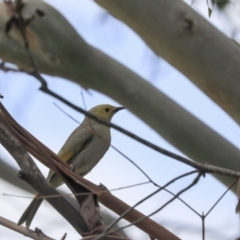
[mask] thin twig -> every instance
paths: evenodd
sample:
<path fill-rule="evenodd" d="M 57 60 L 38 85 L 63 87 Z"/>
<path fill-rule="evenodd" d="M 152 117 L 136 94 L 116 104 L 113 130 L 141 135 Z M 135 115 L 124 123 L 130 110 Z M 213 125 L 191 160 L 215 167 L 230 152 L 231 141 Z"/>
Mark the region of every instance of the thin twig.
<path fill-rule="evenodd" d="M 167 183 L 162 187 L 156 190 L 139 201 L 130 208 L 124 212 L 124 213 L 120 215 L 118 219 L 117 219 L 112 223 L 108 226 L 102 234 L 106 233 L 108 231 L 117 223 L 123 218 L 130 212 L 139 205 L 145 201 L 161 191 L 163 189 L 164 189 L 171 184 L 180 179 L 184 177 L 188 176 L 197 172 L 199 171 L 195 170 L 194 171 L 188 172 L 177 177 L 173 179 Z"/>
<path fill-rule="evenodd" d="M 213 205 L 205 215 L 203 211 L 201 216 L 200 214 L 200 216 L 202 225 L 202 240 L 205 240 L 205 220 L 206 218 L 210 213 L 216 206 L 226 194 L 236 183 L 238 180 L 238 178 L 234 180 L 232 184 L 228 187 L 226 191 L 224 191 L 224 192 L 219 198 Z"/>
<path fill-rule="evenodd" d="M 64 234 L 61 239 L 61 240 L 65 240 L 67 236 L 67 233 L 64 233 Z"/>
<path fill-rule="evenodd" d="M 201 220 L 202 224 L 202 240 L 205 240 L 205 216 L 203 211 L 201 217 L 202 222 Z"/>
<path fill-rule="evenodd" d="M 81 123 L 73 117 L 61 108 L 57 103 L 53 102 L 53 105 L 59 110 L 72 120 L 76 123 L 79 124 Z"/>
<path fill-rule="evenodd" d="M 81 87 L 81 96 L 84 108 L 85 112 L 87 109 L 87 108 L 84 96 L 83 87 Z"/>
<path fill-rule="evenodd" d="M 204 173 L 199 172 L 195 179 L 193 180 L 191 184 L 190 184 L 186 187 L 180 191 L 172 198 L 168 201 L 161 207 L 156 210 L 150 214 L 133 222 L 129 224 L 119 228 L 115 230 L 109 231 L 111 232 L 105 232 L 105 230 L 103 235 L 103 233 L 98 236 L 98 237 L 93 240 L 96 240 L 101 239 L 101 238 L 106 236 L 106 235 L 114 233 L 129 227 L 138 223 L 145 220 L 146 219 L 152 216 L 160 211 L 166 206 L 173 201 L 179 196 L 183 193 L 188 190 L 192 187 L 198 182 L 200 178 L 203 174 Z M 106 228 L 109 229 L 109 228 L 110 227 Z M 120 217 L 117 219 L 118 220 Z"/>
<path fill-rule="evenodd" d="M 214 205 L 213 203 L 213 205 L 205 215 L 205 219 L 208 215 L 215 207 L 226 194 L 236 183 L 238 180 L 239 179 L 235 179 L 231 185 L 225 190 L 227 191 L 224 191 L 224 192 L 215 203 Z"/>
<path fill-rule="evenodd" d="M 19 226 L 15 223 L 7 219 L 0 216 L 0 225 L 4 226 L 5 227 L 21 234 L 28 237 L 33 239 L 36 240 L 54 240 L 54 239 L 47 236 L 42 232 L 37 232 L 25 227 L 21 226 Z"/>
<path fill-rule="evenodd" d="M 106 190 L 97 191 L 98 195 L 100 193 L 111 192 L 126 189 L 134 187 L 143 185 L 151 183 L 148 181 L 146 182 L 144 182 L 130 185 L 122 187 L 116 188 L 109 190 L 108 189 Z M 95 193 L 93 192 L 90 192 L 86 193 L 77 193 L 61 194 L 61 198 L 63 196 L 82 196 L 91 195 L 95 195 Z M 24 196 L 11 194 L 4 193 L 2 194 L 3 196 L 12 197 L 23 198 L 32 199 L 33 197 Z M 52 196 L 46 195 L 40 195 L 42 196 L 34 197 L 40 199 L 57 198 L 60 196 L 58 195 L 50 195 Z"/>

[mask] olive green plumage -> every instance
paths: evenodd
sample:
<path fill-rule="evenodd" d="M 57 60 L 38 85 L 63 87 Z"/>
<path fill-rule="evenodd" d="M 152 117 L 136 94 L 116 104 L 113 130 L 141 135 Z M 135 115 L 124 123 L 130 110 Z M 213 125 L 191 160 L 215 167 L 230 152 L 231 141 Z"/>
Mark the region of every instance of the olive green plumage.
<path fill-rule="evenodd" d="M 111 140 L 110 128 L 90 118 L 85 117 L 83 121 L 71 134 L 68 138 L 59 152 L 58 155 L 63 161 L 68 163 L 73 167 L 73 171 L 82 176 L 84 176 L 91 171 L 104 155 L 110 146 Z M 28 207 L 22 215 L 18 223 L 18 225 L 25 223 L 26 226 L 29 227 L 35 215 L 43 200 L 44 199 L 38 198 L 40 194 L 37 194 Z M 89 110 L 89 112 L 107 121 L 111 121 L 112 118 L 115 113 L 124 108 L 122 107 L 116 107 L 106 104 L 102 104 L 104 105 L 99 105 Z M 47 179 L 51 185 L 55 188 L 59 186 L 63 183 L 60 177 L 52 171 L 50 169 Z"/>

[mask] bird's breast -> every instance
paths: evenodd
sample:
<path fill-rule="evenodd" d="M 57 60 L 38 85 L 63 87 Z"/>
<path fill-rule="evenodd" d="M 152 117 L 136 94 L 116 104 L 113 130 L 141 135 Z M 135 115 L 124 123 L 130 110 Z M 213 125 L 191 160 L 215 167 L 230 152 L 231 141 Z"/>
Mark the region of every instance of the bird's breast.
<path fill-rule="evenodd" d="M 100 161 L 107 151 L 110 145 L 111 140 L 110 129 L 108 128 L 103 127 L 99 128 L 95 128 L 92 133 L 93 135 L 92 139 L 88 143 L 85 147 L 74 159 L 72 163 L 74 168 L 74 171 L 79 174 L 83 176 L 85 175 L 93 169 L 99 161 Z"/>

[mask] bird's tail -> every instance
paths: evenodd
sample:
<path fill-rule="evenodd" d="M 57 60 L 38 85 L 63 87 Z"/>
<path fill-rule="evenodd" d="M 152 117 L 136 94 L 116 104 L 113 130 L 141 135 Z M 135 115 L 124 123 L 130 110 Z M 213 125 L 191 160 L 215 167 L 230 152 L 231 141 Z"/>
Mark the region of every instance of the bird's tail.
<path fill-rule="evenodd" d="M 22 215 L 18 222 L 18 225 L 23 225 L 21 224 L 25 223 L 26 227 L 29 227 L 35 215 L 43 200 L 42 198 L 39 198 L 40 196 L 38 193 L 31 202 L 27 208 Z"/>

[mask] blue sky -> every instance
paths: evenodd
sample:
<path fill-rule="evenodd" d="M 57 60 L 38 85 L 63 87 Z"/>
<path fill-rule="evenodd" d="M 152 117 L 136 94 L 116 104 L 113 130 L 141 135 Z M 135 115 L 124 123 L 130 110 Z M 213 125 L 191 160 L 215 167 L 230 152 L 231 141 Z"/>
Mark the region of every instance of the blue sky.
<path fill-rule="evenodd" d="M 146 79 L 186 109 L 192 113 L 238 147 L 240 143 L 239 138 L 239 126 L 203 93 L 194 86 L 189 80 L 163 60 L 157 57 L 136 34 L 122 23 L 108 15 L 92 1 L 84 0 L 59 1 L 55 0 L 47 1 L 57 8 L 71 23 L 86 41 L 113 57 Z M 53 101 L 75 118 L 81 121 L 84 117 L 38 90 L 39 84 L 35 79 L 24 74 L 4 73 L 0 71 L 0 92 L 5 96 L 3 103 L 15 119 L 40 140 L 57 153 L 65 140 L 77 124 L 62 113 L 54 106 Z M 190 170 L 190 168 L 174 160 L 159 154 L 112 129 L 112 144 L 137 163 L 153 180 L 162 185 L 174 177 Z M 111 148 L 101 161 L 86 178 L 97 184 L 102 183 L 111 189 L 145 181 L 147 180 L 136 168 Z M 183 239 L 201 239 L 201 220 L 181 203 L 176 201 L 159 213 L 153 216 L 154 220 L 160 222 L 170 230 Z M 206 220 L 206 239 L 233 239 L 239 232 L 239 218 L 234 212 L 236 196 L 229 192 Z M 207 211 L 224 191 L 225 187 L 208 174 L 198 185 L 184 194 L 183 198 L 200 213 Z M 32 228 L 38 227 L 51 237 L 58 239 L 67 231 L 69 239 L 79 239 L 78 235 L 65 220 L 60 217 L 45 201 L 32 223 Z M 127 110 L 120 112 L 113 118 L 113 122 L 162 147 L 180 154 L 180 152 L 169 144 L 151 129 Z M 29 203 L 31 199 L 8 197 L 2 195 L 3 193 L 14 194 L 31 197 L 30 194 L 17 189 L 3 181 L 0 181 L 0 199 L 1 203 L 0 214 L 16 222 Z M 75 84 L 59 78 L 44 76 L 48 82 L 50 88 L 74 103 L 82 107 L 81 89 Z M 155 189 L 151 184 L 143 186 L 114 192 L 112 193 L 129 204 L 132 205 Z M 160 193 L 136 208 L 145 214 L 149 214 L 167 201 L 171 197 L 165 193 Z M 119 105 L 111 99 L 91 90 L 83 94 L 88 109 L 98 104 L 107 103 Z M 221 15 L 214 10 L 211 20 L 216 26 L 229 35 L 231 29 Z M 25 239 L 25 237 L 1 227 L 0 234 L 0 239 Z M 194 178 L 190 177 L 175 183 L 170 189 L 176 192 L 188 184 Z M 131 228 L 128 233 L 135 239 L 146 239 L 145 235 L 135 228 Z M 17 167 L 15 161 L 10 158 L 2 147 L 0 154 Z M 207 16 L 207 7 L 202 2 L 198 7 L 203 15 Z M 47 174 L 48 170 L 39 164 L 43 173 Z"/>

